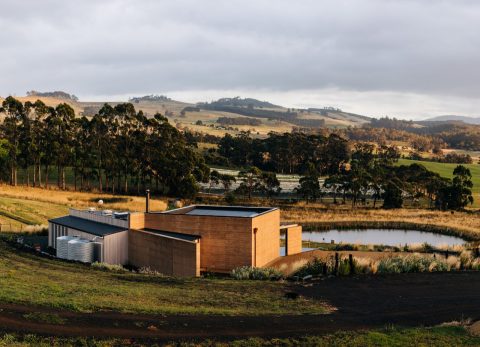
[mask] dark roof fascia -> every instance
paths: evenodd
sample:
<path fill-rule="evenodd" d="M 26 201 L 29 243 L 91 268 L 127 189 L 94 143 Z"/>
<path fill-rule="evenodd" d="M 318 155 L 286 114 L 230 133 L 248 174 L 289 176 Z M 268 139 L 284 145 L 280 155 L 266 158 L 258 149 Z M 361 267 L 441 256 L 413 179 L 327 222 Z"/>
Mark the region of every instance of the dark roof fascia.
<path fill-rule="evenodd" d="M 121 227 L 89 220 L 69 215 L 48 220 L 48 222 L 60 225 L 77 230 L 93 235 L 97 236 L 102 237 L 129 230 L 127 228 Z M 86 227 L 85 228 L 85 224 L 92 226 L 109 229 L 110 231 L 102 233 L 96 232 L 92 232 L 92 230 Z"/>

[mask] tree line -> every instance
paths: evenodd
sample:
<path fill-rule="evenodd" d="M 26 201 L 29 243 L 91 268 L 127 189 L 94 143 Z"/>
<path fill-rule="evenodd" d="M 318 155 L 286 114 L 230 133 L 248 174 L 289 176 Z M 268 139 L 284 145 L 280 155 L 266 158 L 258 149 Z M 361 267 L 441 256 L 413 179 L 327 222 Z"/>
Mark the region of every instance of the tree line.
<path fill-rule="evenodd" d="M 55 107 L 48 107 L 41 101 L 23 103 L 12 97 L 8 97 L 3 101 L 0 113 L 4 113 L 4 120 L 0 127 L 0 178 L 16 186 L 18 182 L 18 170 L 24 170 L 27 185 L 49 188 L 50 184 L 49 176 L 55 169 L 57 173 L 57 186 L 62 189 L 67 189 L 66 174 L 67 170 L 73 170 L 73 186 L 75 190 L 95 189 L 117 193 L 139 192 L 147 187 L 155 190 L 162 194 L 182 196 L 193 196 L 198 190 L 197 181 L 208 181 L 209 170 L 202 158 L 187 141 L 182 133 L 168 123 L 168 119 L 159 114 L 148 119 L 141 111 L 137 112 L 131 103 L 124 103 L 113 106 L 106 104 L 91 118 L 84 117 L 76 118 L 74 111 L 68 104 L 62 103 Z"/>
<path fill-rule="evenodd" d="M 348 141 L 334 134 L 325 135 L 309 135 L 301 133 L 270 134 L 267 139 L 253 139 L 246 132 L 234 137 L 226 135 L 219 141 L 219 145 L 214 156 L 211 150 L 206 153 L 207 160 L 220 157 L 228 164 L 246 167 L 239 176 L 242 182 L 236 192 L 250 198 L 253 193 L 263 193 L 269 197 L 280 193 L 280 183 L 273 172 L 302 174 L 296 193 L 307 201 L 314 201 L 327 194 L 333 197 L 334 203 L 345 203 L 348 197 L 353 206 L 366 203 L 368 199 L 372 199 L 374 208 L 378 201 L 382 199 L 384 208 L 400 208 L 406 199 L 416 202 L 424 197 L 431 207 L 454 210 L 463 208 L 469 204 L 473 203 L 471 174 L 469 169 L 461 165 L 457 166 L 453 172 L 454 178 L 450 180 L 418 164 L 402 165 L 397 164 L 400 154 L 395 146 L 377 146 L 367 143 L 357 143 L 352 147 Z M 320 177 L 326 177 L 322 186 Z"/>

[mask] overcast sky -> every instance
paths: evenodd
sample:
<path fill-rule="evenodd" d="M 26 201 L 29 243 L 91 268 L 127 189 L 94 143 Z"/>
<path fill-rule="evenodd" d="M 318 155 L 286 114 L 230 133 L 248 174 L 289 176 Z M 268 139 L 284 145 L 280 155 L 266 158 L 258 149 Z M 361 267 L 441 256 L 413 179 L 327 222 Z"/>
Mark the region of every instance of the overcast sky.
<path fill-rule="evenodd" d="M 470 0 L 337 0 L 331 1 L 195 0 L 148 1 L 138 0 L 67 1 L 43 0 L 0 0 L 0 95 L 23 95 L 33 89 L 42 91 L 63 90 L 77 95 L 82 100 L 112 100 L 148 94 L 165 94 L 171 97 L 192 102 L 209 100 L 223 96 L 256 97 L 291 107 L 337 106 L 345 110 L 375 116 L 389 115 L 405 118 L 420 118 L 444 114 L 480 115 L 480 1 Z"/>

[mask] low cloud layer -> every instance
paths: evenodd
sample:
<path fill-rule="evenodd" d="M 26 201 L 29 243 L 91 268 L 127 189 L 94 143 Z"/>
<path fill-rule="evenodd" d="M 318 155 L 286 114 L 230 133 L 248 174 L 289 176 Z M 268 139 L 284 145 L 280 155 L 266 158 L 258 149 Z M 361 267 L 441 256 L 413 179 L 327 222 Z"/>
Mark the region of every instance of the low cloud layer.
<path fill-rule="evenodd" d="M 105 97 L 111 99 L 119 96 L 158 93 L 181 96 L 192 101 L 207 100 L 218 93 L 258 97 L 273 97 L 276 102 L 296 107 L 322 106 L 326 103 L 378 116 L 386 114 L 413 117 L 450 113 L 476 114 L 480 72 L 477 66 L 480 59 L 480 2 L 463 0 L 439 1 L 408 0 L 264 1 L 260 0 L 224 1 L 135 1 L 131 0 L 79 1 L 23 1 L 3 0 L 0 11 L 0 95 L 14 94 L 22 95 L 28 90 L 65 90 L 84 98 Z"/>

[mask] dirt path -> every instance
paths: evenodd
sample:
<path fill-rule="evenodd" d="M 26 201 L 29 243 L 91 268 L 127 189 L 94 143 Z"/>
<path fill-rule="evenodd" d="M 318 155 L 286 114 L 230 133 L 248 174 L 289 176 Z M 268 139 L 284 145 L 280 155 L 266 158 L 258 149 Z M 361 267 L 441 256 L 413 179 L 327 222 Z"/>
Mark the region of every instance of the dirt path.
<path fill-rule="evenodd" d="M 0 329 L 4 331 L 26 332 L 47 335 L 113 337 L 132 338 L 150 340 L 202 339 L 209 338 L 226 339 L 249 336 L 280 337 L 310 334 L 320 334 L 334 331 L 382 327 L 388 324 L 396 324 L 404 326 L 435 325 L 444 322 L 468 318 L 480 320 L 480 272 L 475 273 L 408 274 L 381 276 L 365 276 L 349 278 L 333 278 L 302 286 L 292 286 L 292 290 L 308 298 L 325 301 L 338 308 L 334 314 L 325 315 L 272 316 L 264 317 L 246 316 L 234 317 L 212 316 L 160 316 L 136 314 L 124 314 L 113 312 L 82 313 L 13 304 L 0 303 Z M 64 324 L 49 324 L 25 318 L 26 313 L 40 312 L 39 317 L 55 314 L 66 320 Z"/>

